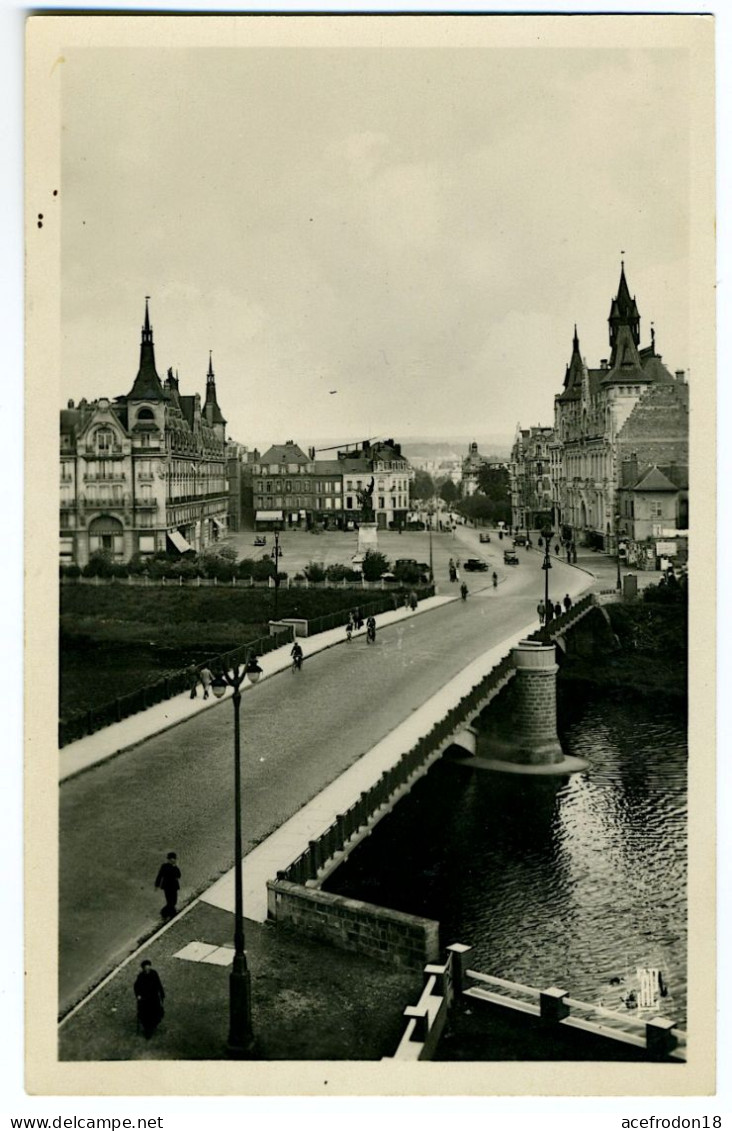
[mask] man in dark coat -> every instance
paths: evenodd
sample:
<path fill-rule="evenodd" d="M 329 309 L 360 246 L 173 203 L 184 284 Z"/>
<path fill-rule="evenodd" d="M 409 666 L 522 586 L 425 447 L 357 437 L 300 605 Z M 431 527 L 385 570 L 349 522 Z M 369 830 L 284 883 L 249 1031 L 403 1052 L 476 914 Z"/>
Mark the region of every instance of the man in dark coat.
<path fill-rule="evenodd" d="M 157 973 L 153 968 L 150 960 L 144 960 L 141 964 L 141 971 L 134 982 L 134 991 L 137 1003 L 137 1012 L 138 1022 L 146 1039 L 150 1038 L 164 1016 L 164 1010 L 163 1003 L 165 995 L 161 981 Z"/>
<path fill-rule="evenodd" d="M 569 611 L 572 605 L 572 601 L 569 595 L 567 593 L 564 598 L 563 603 L 565 611 Z"/>
<path fill-rule="evenodd" d="M 166 860 L 160 867 L 155 882 L 155 888 L 163 890 L 166 900 L 166 904 L 161 910 L 161 914 L 164 919 L 171 919 L 176 913 L 181 873 L 177 865 L 177 857 L 175 852 L 169 852 Z"/>

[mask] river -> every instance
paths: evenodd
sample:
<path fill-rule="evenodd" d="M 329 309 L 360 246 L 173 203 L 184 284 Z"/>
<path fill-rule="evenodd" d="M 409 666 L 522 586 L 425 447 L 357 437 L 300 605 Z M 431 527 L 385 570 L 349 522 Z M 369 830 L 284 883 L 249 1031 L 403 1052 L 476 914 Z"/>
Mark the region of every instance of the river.
<path fill-rule="evenodd" d="M 540 778 L 469 770 L 444 760 L 432 769 L 325 885 L 329 890 L 440 921 L 442 945 L 457 941 L 472 945 L 471 967 L 497 976 L 537 986 L 560 985 L 577 998 L 616 1006 L 607 985 L 641 965 L 660 965 L 670 991 L 661 1011 L 684 1027 L 686 1020 L 686 911 L 687 755 L 685 718 L 673 707 L 639 699 L 578 698 L 570 694 L 563 709 L 562 743 L 566 752 L 586 759 L 588 770 L 564 778 Z"/>

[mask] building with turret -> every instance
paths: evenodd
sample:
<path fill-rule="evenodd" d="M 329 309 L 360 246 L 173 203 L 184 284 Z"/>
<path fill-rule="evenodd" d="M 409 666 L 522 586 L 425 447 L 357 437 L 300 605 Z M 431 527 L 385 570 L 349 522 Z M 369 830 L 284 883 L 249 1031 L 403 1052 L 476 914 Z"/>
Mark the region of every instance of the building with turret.
<path fill-rule="evenodd" d="M 226 462 L 225 420 L 218 404 L 213 363 L 210 355 L 203 405 L 199 394 L 182 395 L 178 377 L 170 368 L 163 383 L 156 369 L 153 333 L 146 301 L 138 371 L 129 394 L 70 404 L 60 413 L 60 561 L 84 566 L 95 551 L 107 551 L 116 562 L 125 562 L 136 554 L 149 555 L 158 551 L 201 551 L 226 531 L 228 504 Z"/>
<path fill-rule="evenodd" d="M 661 480 L 657 474 L 647 478 L 652 468 L 676 468 L 663 476 L 664 506 L 655 527 L 667 529 L 686 523 L 688 508 L 687 484 L 688 464 L 688 389 L 683 371 L 670 372 L 658 351 L 653 326 L 648 346 L 641 346 L 640 316 L 635 297 L 631 295 L 622 263 L 618 293 L 612 301 L 608 319 L 610 356 L 593 369 L 583 359 L 576 325 L 562 391 L 555 398 L 555 436 L 561 452 L 556 519 L 564 538 L 615 553 L 620 543 L 621 551 L 653 525 L 640 524 L 636 532 L 632 511 L 637 505 L 645 516 L 646 505 L 641 499 L 644 482 L 658 492 Z"/>

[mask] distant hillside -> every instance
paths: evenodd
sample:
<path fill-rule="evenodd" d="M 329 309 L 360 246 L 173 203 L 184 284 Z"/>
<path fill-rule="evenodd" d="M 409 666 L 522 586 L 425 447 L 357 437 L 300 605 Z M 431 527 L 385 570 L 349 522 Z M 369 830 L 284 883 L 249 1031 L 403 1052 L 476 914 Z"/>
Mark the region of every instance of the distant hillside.
<path fill-rule="evenodd" d="M 402 443 L 402 451 L 408 459 L 412 457 L 435 460 L 439 459 L 462 458 L 468 454 L 468 448 L 472 440 L 443 441 L 425 440 L 410 440 Z M 486 457 L 505 458 L 509 456 L 512 444 L 511 438 L 500 435 L 482 437 L 478 436 L 474 438 L 480 454 Z"/>

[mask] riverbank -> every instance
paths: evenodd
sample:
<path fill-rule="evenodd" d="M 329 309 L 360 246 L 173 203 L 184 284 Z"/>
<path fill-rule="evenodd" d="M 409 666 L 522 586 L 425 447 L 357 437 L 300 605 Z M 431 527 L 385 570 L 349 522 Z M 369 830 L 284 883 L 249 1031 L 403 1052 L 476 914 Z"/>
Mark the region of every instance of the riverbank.
<path fill-rule="evenodd" d="M 588 689 L 644 697 L 653 693 L 680 702 L 686 698 L 688 686 L 688 605 L 684 600 L 673 603 L 640 600 L 629 604 L 610 604 L 605 606 L 617 641 L 616 650 L 589 656 L 570 654 L 563 659 L 558 682 L 559 695 L 576 693 L 579 684 L 585 684 Z"/>

